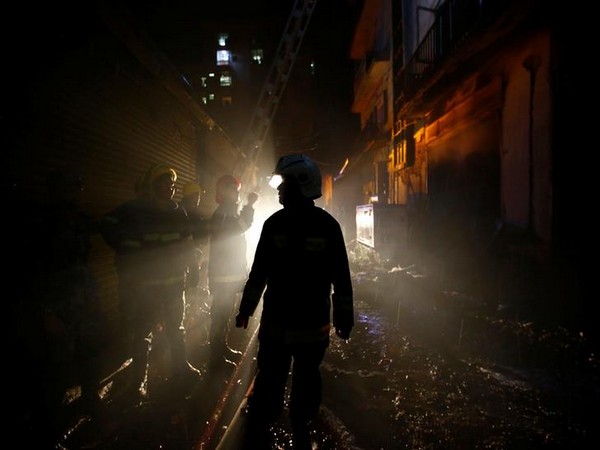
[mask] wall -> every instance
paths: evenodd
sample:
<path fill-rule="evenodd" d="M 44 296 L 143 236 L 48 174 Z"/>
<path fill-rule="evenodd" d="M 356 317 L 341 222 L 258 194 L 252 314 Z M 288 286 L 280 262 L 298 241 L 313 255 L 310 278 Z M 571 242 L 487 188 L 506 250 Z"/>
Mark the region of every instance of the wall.
<path fill-rule="evenodd" d="M 30 40 L 12 46 L 7 58 L 11 63 L 4 70 L 5 99 L 2 120 L 2 145 L 6 166 L 4 185 L 10 186 L 12 198 L 27 204 L 36 204 L 45 198 L 45 177 L 52 169 L 71 168 L 79 171 L 84 180 L 84 209 L 97 219 L 117 205 L 134 197 L 134 183 L 152 162 L 165 162 L 174 166 L 178 174 L 177 188 L 181 189 L 185 182 L 200 179 L 211 180 L 232 164 L 235 150 L 216 125 L 210 130 L 154 74 L 123 41 L 110 31 L 95 10 L 85 8 L 63 11 L 54 6 L 29 21 Z M 93 239 L 91 266 L 99 284 L 101 298 L 105 309 L 110 315 L 116 313 L 116 275 L 114 271 L 112 251 L 97 234 Z M 180 189 L 175 199 L 180 198 Z"/>
<path fill-rule="evenodd" d="M 545 241 L 549 241 L 552 236 L 552 196 L 551 173 L 552 136 L 551 105 L 552 98 L 549 65 L 549 35 L 539 34 L 523 44 L 507 63 L 505 67 L 506 78 L 505 99 L 502 113 L 503 117 L 502 144 L 502 197 L 503 219 L 514 225 L 531 229 L 535 235 Z M 539 59 L 539 67 L 533 83 L 529 71 L 524 67 L 524 63 L 531 54 Z M 530 104 L 531 88 L 533 87 L 533 97 Z"/>

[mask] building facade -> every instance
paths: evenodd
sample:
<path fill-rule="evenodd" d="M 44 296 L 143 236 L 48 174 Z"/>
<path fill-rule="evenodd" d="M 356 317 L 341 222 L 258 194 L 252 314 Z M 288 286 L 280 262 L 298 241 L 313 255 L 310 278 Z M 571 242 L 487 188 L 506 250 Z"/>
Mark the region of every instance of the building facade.
<path fill-rule="evenodd" d="M 372 202 L 383 210 L 393 205 L 400 208 L 396 231 L 384 234 L 396 248 L 389 257 L 401 260 L 408 258 L 423 265 L 440 288 L 466 291 L 492 310 L 506 307 L 523 316 L 537 314 L 551 322 L 563 322 L 576 327 L 586 327 L 585 273 L 578 259 L 585 244 L 573 236 L 572 202 L 581 187 L 572 187 L 566 167 L 571 167 L 568 128 L 578 124 L 571 116 L 572 93 L 584 93 L 583 85 L 575 87 L 576 71 L 570 51 L 575 40 L 572 10 L 555 2 L 450 0 L 446 1 L 366 0 L 355 32 L 352 55 L 357 62 L 354 109 L 361 117 L 361 149 L 355 159 L 355 178 L 360 177 L 362 202 Z"/>

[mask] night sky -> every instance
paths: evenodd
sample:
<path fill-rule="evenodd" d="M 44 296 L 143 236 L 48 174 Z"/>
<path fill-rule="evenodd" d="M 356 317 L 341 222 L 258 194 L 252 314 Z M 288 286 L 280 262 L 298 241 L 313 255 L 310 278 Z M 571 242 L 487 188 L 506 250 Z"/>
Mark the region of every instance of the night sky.
<path fill-rule="evenodd" d="M 34 84 L 46 82 L 63 62 L 88 51 L 94 31 L 87 16 L 93 9 L 94 2 L 60 1 L 36 5 L 33 9 L 28 4 L 16 4 L 7 9 L 5 17 L 11 24 L 11 28 L 3 27 L 2 49 L 4 65 L 3 82 L 9 88 L 4 91 L 20 106 L 22 102 L 16 92 L 29 90 Z M 317 62 L 318 90 L 318 113 L 324 117 L 316 120 L 321 129 L 315 131 L 323 138 L 320 145 L 324 148 L 335 148 L 321 162 L 329 165 L 335 171 L 342 165 L 351 146 L 350 137 L 358 133 L 357 116 L 350 112 L 353 95 L 354 62 L 350 58 L 350 45 L 361 4 L 360 0 L 318 0 L 301 48 L 311 48 L 311 57 Z M 186 57 L 184 42 L 188 41 L 202 21 L 235 21 L 245 25 L 264 15 L 272 17 L 273 23 L 281 23 L 274 27 L 273 41 L 278 43 L 294 4 L 294 0 L 218 1 L 210 3 L 199 0 L 114 0 L 124 8 L 157 46 L 175 66 Z M 9 111 L 10 100 L 4 104 Z M 106 30 L 97 30 L 101 34 Z"/>
<path fill-rule="evenodd" d="M 311 48 L 311 57 L 317 62 L 317 71 L 319 104 L 317 113 L 321 115 L 318 120 L 316 133 L 321 137 L 317 145 L 324 149 L 323 154 L 317 157 L 322 164 L 330 165 L 332 169 L 341 167 L 353 144 L 351 137 L 359 131 L 358 117 L 350 112 L 353 96 L 354 62 L 350 58 L 350 47 L 355 26 L 362 2 L 355 0 L 319 0 L 316 5 L 300 50 Z M 261 17 L 269 17 L 273 24 L 273 41 L 277 46 L 294 4 L 294 0 L 273 0 L 216 2 L 212 3 L 184 0 L 173 1 L 153 0 L 148 1 L 134 0 L 124 0 L 123 3 L 150 37 L 175 65 L 180 61 L 190 62 L 193 56 L 194 47 L 189 44 L 201 23 L 238 23 L 246 26 Z"/>

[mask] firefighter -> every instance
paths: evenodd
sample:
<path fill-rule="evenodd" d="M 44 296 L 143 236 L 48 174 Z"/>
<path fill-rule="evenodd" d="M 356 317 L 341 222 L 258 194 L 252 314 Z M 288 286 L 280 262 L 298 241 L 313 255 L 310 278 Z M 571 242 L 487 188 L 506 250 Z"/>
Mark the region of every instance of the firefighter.
<path fill-rule="evenodd" d="M 257 374 L 248 404 L 247 441 L 250 448 L 267 448 L 267 429 L 282 412 L 288 374 L 291 366 L 290 417 L 293 433 L 294 449 L 310 449 L 309 424 L 317 415 L 322 400 L 320 367 L 329 343 L 332 316 L 335 334 L 344 340 L 348 340 L 354 323 L 353 292 L 346 248 L 340 225 L 329 213 L 315 205 L 314 200 L 321 196 L 321 174 L 316 164 L 304 154 L 292 154 L 280 158 L 274 173 L 282 178 L 278 191 L 279 202 L 284 206 L 268 218 L 264 223 L 236 318 L 236 327 L 246 328 L 262 296 L 263 306 L 258 337 Z"/>
<path fill-rule="evenodd" d="M 108 213 L 103 219 L 102 232 L 107 243 L 115 249 L 117 274 L 129 279 L 133 314 L 132 370 L 133 374 L 131 393 L 137 395 L 146 393 L 144 383 L 151 340 L 157 325 L 163 326 L 171 352 L 171 377 L 183 387 L 198 379 L 200 372 L 187 361 L 185 339 L 185 331 L 183 326 L 185 278 L 189 265 L 193 263 L 193 243 L 189 220 L 186 211 L 173 201 L 177 176 L 175 170 L 166 164 L 155 164 L 148 169 L 141 180 L 141 191 L 138 198 L 128 202 Z"/>
<path fill-rule="evenodd" d="M 227 340 L 230 319 L 234 318 L 238 300 L 248 273 L 246 253 L 247 249 L 247 242 L 244 234 L 252 225 L 254 217 L 254 204 L 259 196 L 253 192 L 248 195 L 247 203 L 239 210 L 239 201 L 240 181 L 234 176 L 228 174 L 220 177 L 216 184 L 216 201 L 218 205 L 211 217 L 210 227 L 211 231 L 209 246 L 208 271 L 209 288 L 212 298 L 210 313 L 211 317 L 211 323 L 209 333 L 211 367 L 217 371 L 224 367 L 222 363 L 234 363 L 237 356 L 240 352 L 228 347 Z"/>
<path fill-rule="evenodd" d="M 208 297 L 209 293 L 208 288 L 207 273 L 208 253 L 207 249 L 209 228 L 209 220 L 202 215 L 200 208 L 200 203 L 205 192 L 203 188 L 198 183 L 192 182 L 188 182 L 183 186 L 182 197 L 180 204 L 186 211 L 192 223 L 192 230 L 194 238 L 194 249 L 196 264 L 190 265 L 186 278 L 186 288 L 185 292 L 186 306 L 186 324 L 192 326 L 199 321 L 199 313 L 203 310 L 208 313 Z"/>

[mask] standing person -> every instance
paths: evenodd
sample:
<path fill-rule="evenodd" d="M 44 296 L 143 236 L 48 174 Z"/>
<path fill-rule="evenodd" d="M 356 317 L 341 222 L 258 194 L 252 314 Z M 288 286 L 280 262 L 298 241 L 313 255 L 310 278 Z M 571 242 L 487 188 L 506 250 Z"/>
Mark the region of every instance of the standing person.
<path fill-rule="evenodd" d="M 148 169 L 142 180 L 140 197 L 118 207 L 106 215 L 103 220 L 102 233 L 107 243 L 116 250 L 117 276 L 125 275 L 129 281 L 133 315 L 132 369 L 133 381 L 131 393 L 137 396 L 144 385 L 152 332 L 159 323 L 163 326 L 171 351 L 171 373 L 174 380 L 184 387 L 198 379 L 201 373 L 187 361 L 185 331 L 183 326 L 185 278 L 189 265 L 193 263 L 193 245 L 189 219 L 185 210 L 172 200 L 175 190 L 177 175 L 174 169 L 165 164 L 155 164 Z"/>
<path fill-rule="evenodd" d="M 223 175 L 216 182 L 216 200 L 219 205 L 214 212 L 211 218 L 210 225 L 211 232 L 209 244 L 208 276 L 210 293 L 212 297 L 211 310 L 211 323 L 209 333 L 211 367 L 218 370 L 223 362 L 233 362 L 235 351 L 227 345 L 227 336 L 229 332 L 229 320 L 234 316 L 237 305 L 238 296 L 242 291 L 248 272 L 246 255 L 247 247 L 245 232 L 251 227 L 254 217 L 254 204 L 259 196 L 253 192 L 248 195 L 247 202 L 239 211 L 239 201 L 240 181 L 232 175 Z"/>
<path fill-rule="evenodd" d="M 331 323 L 331 309 L 335 332 L 341 339 L 348 340 L 354 323 L 353 294 L 348 259 L 344 239 L 339 223 L 329 213 L 315 205 L 314 200 L 321 196 L 321 174 L 315 162 L 300 153 L 281 157 L 274 172 L 282 177 L 278 190 L 279 201 L 283 207 L 268 218 L 264 224 L 236 318 L 236 327 L 246 328 L 264 292 L 263 306 L 258 337 L 257 373 L 252 394 L 248 402 L 248 432 L 247 441 L 249 448 L 266 449 L 268 444 L 268 428 L 278 417 L 283 409 L 286 384 L 289 371 L 292 366 L 292 379 L 290 399 L 290 416 L 293 434 L 294 449 L 311 449 L 309 423 L 317 416 L 321 401 L 321 382 L 320 367 L 329 343 Z"/>
<path fill-rule="evenodd" d="M 207 250 L 208 242 L 208 238 L 209 220 L 203 216 L 200 210 L 200 202 L 205 191 L 200 185 L 194 182 L 188 182 L 183 186 L 182 197 L 180 204 L 186 211 L 192 223 L 192 230 L 194 238 L 194 258 L 197 264 L 190 264 L 186 278 L 186 288 L 185 292 L 186 306 L 186 322 L 194 323 L 197 321 L 199 312 L 204 304 L 208 309 L 208 291 L 207 270 L 208 254 Z"/>

